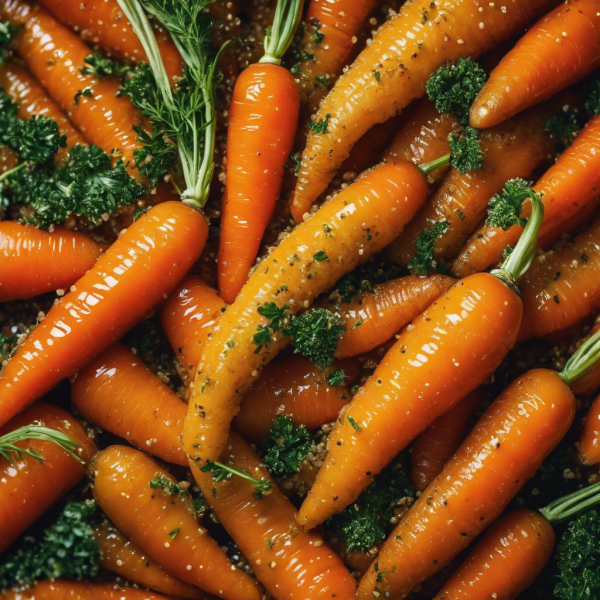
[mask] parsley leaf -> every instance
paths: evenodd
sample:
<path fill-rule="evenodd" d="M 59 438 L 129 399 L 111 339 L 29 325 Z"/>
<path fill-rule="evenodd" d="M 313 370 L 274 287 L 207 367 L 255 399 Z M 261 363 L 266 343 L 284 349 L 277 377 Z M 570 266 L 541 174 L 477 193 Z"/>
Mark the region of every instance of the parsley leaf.
<path fill-rule="evenodd" d="M 90 66 L 86 66 L 80 67 L 79 71 L 85 75 L 93 75 L 99 79 L 103 79 L 106 77 L 114 76 L 120 78 L 124 77 L 135 68 L 130 65 L 122 64 L 112 60 L 98 53 L 94 53 L 85 58 L 85 63 Z"/>
<path fill-rule="evenodd" d="M 444 266 L 437 262 L 434 256 L 435 243 L 440 235 L 446 232 L 449 226 L 449 222 L 445 221 L 433 225 L 428 229 L 424 229 L 419 235 L 416 241 L 416 249 L 417 253 L 407 265 L 412 274 L 426 276 L 430 270 L 439 269 Z"/>
<path fill-rule="evenodd" d="M 133 125 L 133 128 L 138 135 L 137 140 L 144 145 L 143 147 L 134 151 L 133 155 L 136 162 L 136 166 L 141 175 L 147 178 L 153 187 L 173 168 L 177 157 L 177 150 L 175 144 L 170 140 L 158 128 L 153 131 L 152 136 L 147 133 L 141 126 Z"/>
<path fill-rule="evenodd" d="M 10 22 L 0 22 L 0 65 L 5 64 L 10 56 L 10 52 L 9 47 L 15 35 L 19 29 L 11 24 Z"/>
<path fill-rule="evenodd" d="M 329 385 L 333 387 L 337 387 L 341 386 L 345 384 L 346 377 L 346 373 L 343 369 L 339 369 L 333 371 L 328 374 L 326 378 Z"/>
<path fill-rule="evenodd" d="M 472 127 L 468 126 L 461 131 L 450 134 L 450 147 L 451 157 L 450 164 L 462 174 L 464 174 L 472 170 L 481 169 L 484 157 L 480 144 L 480 132 Z"/>
<path fill-rule="evenodd" d="M 516 178 L 506 182 L 505 186 L 502 192 L 493 196 L 489 203 L 488 216 L 486 220 L 486 225 L 494 227 L 498 227 L 506 230 L 514 225 L 525 226 L 527 219 L 521 218 L 523 203 L 526 198 L 532 198 L 536 193 L 528 186 L 528 182 L 522 179 Z"/>
<path fill-rule="evenodd" d="M 299 471 L 301 462 L 309 452 L 312 442 L 312 437 L 305 426 L 294 427 L 290 417 L 286 415 L 281 414 L 274 419 L 270 429 L 262 444 L 262 448 L 265 453 L 262 461 L 274 477 L 281 478 L 293 475 Z"/>
<path fill-rule="evenodd" d="M 559 149 L 563 150 L 569 147 L 581 129 L 581 125 L 577 113 L 572 110 L 559 110 L 546 121 L 545 129 L 556 142 Z"/>
<path fill-rule="evenodd" d="M 44 116 L 35 116 L 25 120 L 15 119 L 4 136 L 2 141 L 13 149 L 20 159 L 31 164 L 41 164 L 51 161 L 59 149 L 66 147 L 66 136 L 60 134 L 57 123 L 51 118 Z"/>
<path fill-rule="evenodd" d="M 329 119 L 331 118 L 331 114 L 327 113 L 324 120 L 314 121 L 309 121 L 308 126 L 310 132 L 315 135 L 320 134 L 328 134 Z"/>

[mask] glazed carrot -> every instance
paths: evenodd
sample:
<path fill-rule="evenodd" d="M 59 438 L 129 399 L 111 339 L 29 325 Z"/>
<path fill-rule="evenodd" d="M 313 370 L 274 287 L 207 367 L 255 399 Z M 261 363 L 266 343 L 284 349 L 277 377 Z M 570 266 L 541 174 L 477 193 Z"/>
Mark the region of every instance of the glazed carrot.
<path fill-rule="evenodd" d="M 62 379 L 70 376 L 146 316 L 176 285 L 200 255 L 208 233 L 206 218 L 198 211 L 180 202 L 166 202 L 156 206 L 130 226 L 128 230 L 102 255 L 93 268 L 76 283 L 71 291 L 52 307 L 44 319 L 30 334 L 0 374 L 0 423 L 4 423 L 53 387 Z"/>
<path fill-rule="evenodd" d="M 440 474 L 421 495 L 389 537 L 377 559 L 377 572 L 374 564 L 360 582 L 358 600 L 371 600 L 375 588 L 397 600 L 404 599 L 416 585 L 442 568 L 494 520 L 533 474 L 566 433 L 574 419 L 575 403 L 572 393 L 556 372 L 537 368 L 518 378 L 496 399 Z"/>
<path fill-rule="evenodd" d="M 472 127 L 484 129 L 498 124 L 525 109 L 553 96 L 559 91 L 580 80 L 600 66 L 600 16 L 596 0 L 569 0 L 556 8 L 531 27 L 494 70 L 472 106 L 470 120 Z"/>
<path fill-rule="evenodd" d="M 600 365 L 596 365 L 595 367 L 591 367 L 586 373 L 575 381 L 570 387 L 576 396 L 589 396 L 596 393 L 600 388 Z M 600 325 L 595 325 L 591 331 L 592 335 L 600 331 Z"/>
<path fill-rule="evenodd" d="M 343 162 L 358 139 L 376 123 L 384 122 L 407 106 L 413 98 L 423 96 L 428 77 L 444 63 L 470 56 L 475 58 L 519 30 L 551 4 L 551 0 L 533 0 L 527 3 L 511 0 L 503 5 L 482 5 L 476 0 L 443 0 L 430 7 L 415 0 L 411 0 L 403 5 L 399 12 L 382 25 L 372 43 L 366 47 L 353 64 L 341 77 L 321 105 L 316 115 L 316 122 L 322 122 L 321 133 L 310 133 L 303 156 L 299 176 L 293 200 L 292 211 L 295 218 L 301 220 L 315 200 L 326 188 L 335 171 Z"/>
<path fill-rule="evenodd" d="M 194 513 L 189 495 L 166 495 L 159 489 L 152 489 L 150 482 L 157 479 L 176 483 L 175 479 L 150 458 L 137 450 L 122 446 L 111 446 L 97 455 L 92 468 L 93 491 L 96 501 L 109 518 L 123 534 L 146 552 L 170 574 L 184 581 L 228 600 L 260 599 L 261 595 L 257 586 L 249 576 L 233 566 L 219 546 L 200 525 Z"/>
<path fill-rule="evenodd" d="M 140 548 L 127 539 L 117 528 L 105 519 L 103 522 L 95 526 L 93 539 L 98 543 L 101 554 L 100 566 L 134 583 L 172 597 L 201 600 L 207 595 L 199 589 L 170 575 L 155 561 Z"/>
<path fill-rule="evenodd" d="M 205 497 L 210 503 L 220 522 L 232 537 L 250 564 L 257 577 L 276 600 L 295 600 L 301 598 L 316 600 L 332 599 L 349 600 L 355 598 L 356 583 L 340 559 L 325 543 L 319 533 L 302 531 L 295 523 L 296 510 L 271 479 L 259 458 L 237 434 L 230 434 L 222 462 L 257 479 L 271 482 L 271 489 L 258 500 L 251 484 L 238 477 L 215 482 L 212 473 L 200 471 L 196 463 L 191 462 L 192 472 Z"/>
<path fill-rule="evenodd" d="M 5 457 L 0 457 L 0 535 L 0 552 L 4 551 L 21 533 L 61 497 L 82 480 L 85 474 L 84 466 L 55 443 L 48 441 L 34 439 L 16 443 L 19 447 L 36 451 L 45 458 L 42 462 L 30 456 L 24 455 L 12 464 Z M 77 455 L 85 462 L 90 461 L 97 450 L 79 423 L 67 412 L 55 406 L 44 403 L 38 403 L 12 420 L 0 430 L 0 436 L 21 427 L 35 423 L 63 433 L 79 445 Z"/>
<path fill-rule="evenodd" d="M 74 3 L 70 0 L 39 0 L 39 4 L 52 14 L 61 23 L 78 32 L 82 39 L 92 45 L 99 45 L 121 60 L 138 61 L 142 60 L 147 62 L 147 57 L 142 45 L 124 16 L 116 0 L 88 0 L 84 3 Z M 177 49 L 166 31 L 162 29 L 156 32 L 157 41 L 161 56 L 170 80 L 181 76 L 183 72 L 183 62 Z"/>
<path fill-rule="evenodd" d="M 303 2 L 299 0 L 278 0 L 273 27 L 265 40 L 265 54 L 260 60 L 243 71 L 236 81 L 230 108 L 227 144 L 227 176 L 222 213 L 219 252 L 219 293 L 227 303 L 232 303 L 247 279 L 249 271 L 255 263 L 261 240 L 274 211 L 281 190 L 285 166 L 292 150 L 298 121 L 300 103 L 297 83 L 290 71 L 281 65 L 281 60 L 291 41 L 300 18 Z"/>
<path fill-rule="evenodd" d="M 581 460 L 584 465 L 594 465 L 600 462 L 600 401 L 596 397 L 587 415 L 584 426 L 584 430 L 579 441 L 578 452 Z"/>
<path fill-rule="evenodd" d="M 595 116 L 588 123 L 572 144 L 548 170 L 536 184 L 533 189 L 541 195 L 545 206 L 544 222 L 540 231 L 540 236 L 543 240 L 562 223 L 590 202 L 597 196 L 600 183 L 600 116 Z M 471 236 L 452 264 L 452 273 L 459 278 L 477 272 L 482 271 L 497 263 L 506 247 L 515 243 L 522 229 L 517 224 L 504 231 L 499 228 L 484 225 Z M 529 204 L 524 205 L 523 216 L 527 216 Z"/>
<path fill-rule="evenodd" d="M 15 153 L 7 146 L 0 146 L 0 174 L 2 174 L 9 170 L 13 169 L 19 164 L 19 160 Z"/>
<path fill-rule="evenodd" d="M 51 231 L 43 231 L 30 225 L 22 225 L 16 222 L 4 221 L 0 223 L 0 302 L 31 298 L 37 295 L 56 290 L 68 288 L 84 275 L 95 263 L 102 251 L 101 247 L 85 235 L 57 227 Z"/>
<path fill-rule="evenodd" d="M 350 303 L 338 302 L 335 307 L 340 316 L 341 323 L 346 327 L 346 331 L 341 334 L 336 352 L 337 359 L 364 354 L 389 340 L 452 286 L 456 281 L 452 278 L 441 275 L 422 277 L 412 275 L 377 285 L 370 291 L 363 292 Z"/>
<path fill-rule="evenodd" d="M 184 443 L 189 457 L 194 461 L 216 460 L 222 451 L 230 422 L 238 410 L 243 394 L 258 376 L 261 369 L 290 341 L 277 331 L 268 347 L 259 349 L 253 341 L 258 325 L 265 326 L 270 322 L 257 311 L 267 303 L 273 303 L 280 309 L 286 305 L 294 315 L 309 306 L 319 294 L 329 289 L 343 275 L 367 260 L 397 236 L 426 199 L 426 182 L 420 170 L 406 163 L 395 165 L 384 165 L 367 173 L 342 191 L 290 234 L 259 264 L 235 301 L 220 318 L 220 325 L 204 348 L 184 427 Z"/>
<path fill-rule="evenodd" d="M 71 400 L 86 420 L 126 440 L 133 445 L 168 462 L 187 465 L 187 460 L 180 437 L 187 407 L 176 394 L 146 367 L 143 362 L 125 347 L 117 343 L 111 346 L 82 369 L 75 378 L 71 390 Z"/>
<path fill-rule="evenodd" d="M 493 598 L 497 600 L 512 600 L 532 583 L 551 556 L 555 541 L 555 534 L 549 522 L 535 510 L 519 509 L 504 516 L 494 523 L 486 532 L 471 554 L 451 576 L 433 600 L 467 600 L 477 598 Z"/>

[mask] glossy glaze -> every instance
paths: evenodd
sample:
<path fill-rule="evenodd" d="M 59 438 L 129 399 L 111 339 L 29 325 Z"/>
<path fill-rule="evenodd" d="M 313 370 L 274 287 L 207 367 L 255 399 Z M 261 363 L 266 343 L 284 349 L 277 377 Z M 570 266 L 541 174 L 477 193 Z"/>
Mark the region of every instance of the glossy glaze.
<path fill-rule="evenodd" d="M 584 426 L 584 430 L 581 436 L 578 448 L 578 452 L 582 462 L 585 465 L 593 465 L 600 462 L 600 400 L 596 398 L 587 414 Z"/>

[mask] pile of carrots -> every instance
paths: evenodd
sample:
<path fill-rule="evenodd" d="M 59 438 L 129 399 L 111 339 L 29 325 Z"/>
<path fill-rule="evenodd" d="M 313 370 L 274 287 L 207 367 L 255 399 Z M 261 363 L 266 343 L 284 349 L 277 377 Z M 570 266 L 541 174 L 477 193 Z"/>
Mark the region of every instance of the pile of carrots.
<path fill-rule="evenodd" d="M 146 191 L 139 199 L 94 221 L 74 214 L 44 230 L 35 227 L 30 204 L 12 200 L 19 187 L 13 175 L 37 177 L 38 168 L 7 143 L 0 150 L 0 572 L 21 545 L 41 534 L 69 500 L 96 506 L 91 521 L 100 575 L 84 579 L 62 574 L 0 591 L 1 598 L 298 600 L 406 598 L 513 600 L 531 586 L 550 599 L 554 583 L 547 570 L 566 519 L 596 507 L 600 454 L 600 327 L 593 328 L 600 311 L 600 8 L 599 0 L 511 0 L 483 3 L 478 0 L 181 0 L 174 4 L 157 0 L 0 0 L 0 127 L 13 116 L 34 126 L 40 116 L 54 120 L 64 143 L 44 170 L 72 165 L 72 149 L 99 147 Z M 393 498 L 386 507 L 394 515 L 373 547 L 354 552 L 331 524 L 352 513 L 385 473 L 401 464 L 413 490 L 411 499 Z M 557 446 L 577 455 L 569 466 L 573 495 L 552 503 L 524 498 Z M 463 169 L 466 143 L 477 143 L 478 161 Z M 155 181 L 149 173 L 168 155 L 171 161 Z M 473 67 L 476 78 L 451 79 Z"/>

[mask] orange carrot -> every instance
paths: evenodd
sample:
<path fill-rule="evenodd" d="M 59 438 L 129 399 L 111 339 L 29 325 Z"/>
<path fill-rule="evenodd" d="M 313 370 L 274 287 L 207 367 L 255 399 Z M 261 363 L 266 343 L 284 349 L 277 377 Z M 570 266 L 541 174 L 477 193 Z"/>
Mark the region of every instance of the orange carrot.
<path fill-rule="evenodd" d="M 331 599 L 348 600 L 355 598 L 356 583 L 340 559 L 324 542 L 320 534 L 316 532 L 303 532 L 295 523 L 296 509 L 269 477 L 268 471 L 262 465 L 260 459 L 238 435 L 230 434 L 222 462 L 256 479 L 270 482 L 271 489 L 258 500 L 250 483 L 237 476 L 217 482 L 209 472 L 202 472 L 196 463 L 190 462 L 193 474 L 204 495 L 210 503 L 220 522 L 232 537 L 250 564 L 257 577 L 276 600 L 294 600 L 300 597 L 315 600 Z"/>
<path fill-rule="evenodd" d="M 56 227 L 51 232 L 40 230 L 32 226 L 4 220 L 0 225 L 0 302 L 30 298 L 51 291 L 68 288 L 84 275 L 94 265 L 102 250 L 100 246 L 83 234 Z"/>
<path fill-rule="evenodd" d="M 76 283 L 71 291 L 52 307 L 44 319 L 30 334 L 0 374 L 0 423 L 4 423 L 53 387 L 62 379 L 70 376 L 146 316 L 150 310 L 172 290 L 200 255 L 208 233 L 206 218 L 198 211 L 180 202 L 166 202 L 156 206 L 130 226 L 126 233 L 119 238 L 96 263 L 94 267 Z"/>
<path fill-rule="evenodd" d="M 233 566 L 219 546 L 198 523 L 188 494 L 169 494 L 156 488 L 156 482 L 163 482 L 168 485 L 177 483 L 175 479 L 150 458 L 137 450 L 122 446 L 111 446 L 97 455 L 92 472 L 94 497 L 101 508 L 121 532 L 146 552 L 171 575 L 227 600 L 260 600 L 261 594 L 253 580 L 246 574 Z"/>
<path fill-rule="evenodd" d="M 579 441 L 578 452 L 581 460 L 584 465 L 594 465 L 600 462 L 600 400 L 596 398 L 587 414 L 583 432 Z"/>
<path fill-rule="evenodd" d="M 559 91 L 580 80 L 600 66 L 600 55 L 597 50 L 600 45 L 600 15 L 596 0 L 569 0 L 556 8 L 531 27 L 494 70 L 472 106 L 470 120 L 473 127 L 486 129 L 504 121 L 523 110 L 553 96 Z"/>
<path fill-rule="evenodd" d="M 596 393 L 600 387 L 600 365 L 597 364 L 595 367 L 591 367 L 586 373 L 575 381 L 570 387 L 576 396 L 589 396 Z M 591 333 L 592 335 L 600 331 L 600 324 L 593 326 Z"/>
<path fill-rule="evenodd" d="M 4 551 L 21 533 L 61 497 L 77 484 L 85 476 L 85 470 L 81 463 L 66 452 L 54 442 L 34 439 L 16 443 L 18 447 L 38 452 L 45 460 L 41 461 L 24 454 L 13 463 L 0 456 L 0 535 L 0 552 Z M 4 435 L 21 427 L 35 423 L 62 433 L 66 435 L 79 445 L 77 455 L 85 462 L 90 462 L 97 449 L 79 423 L 66 411 L 47 403 L 38 403 L 12 420 L 0 430 L 0 435 Z"/>
<path fill-rule="evenodd" d="M 293 200 L 292 211 L 295 218 L 300 221 L 316 199 L 326 188 L 334 173 L 341 165 L 358 139 L 374 125 L 385 121 L 401 111 L 415 98 L 423 95 L 427 79 L 438 67 L 447 62 L 470 56 L 475 58 L 518 31 L 543 10 L 552 4 L 552 0 L 532 0 L 527 3 L 511 0 L 503 5 L 480 5 L 479 0 L 442 0 L 431 6 L 413 0 L 404 4 L 399 13 L 391 17 L 381 27 L 370 45 L 366 47 L 353 64 L 341 77 L 321 105 L 315 119 L 320 128 L 309 135 L 306 149 L 303 154 L 298 181 Z"/>
<path fill-rule="evenodd" d="M 440 474 L 421 495 L 389 537 L 377 559 L 360 582 L 358 600 L 371 600 L 375 588 L 397 600 L 405 598 L 414 587 L 446 565 L 498 516 L 566 433 L 574 419 L 575 403 L 572 393 L 556 372 L 537 368 L 518 378 L 494 401 L 457 452 Z"/>

